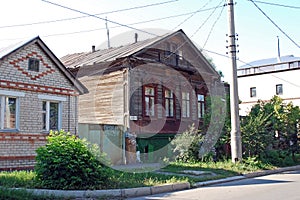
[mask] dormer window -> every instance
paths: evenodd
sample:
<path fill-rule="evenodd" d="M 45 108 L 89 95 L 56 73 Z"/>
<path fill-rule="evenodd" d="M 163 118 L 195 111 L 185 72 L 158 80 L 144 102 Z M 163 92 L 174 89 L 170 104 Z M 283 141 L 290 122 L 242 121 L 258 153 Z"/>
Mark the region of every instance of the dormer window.
<path fill-rule="evenodd" d="M 36 58 L 29 58 L 28 65 L 28 70 L 30 71 L 39 72 L 39 66 L 40 60 Z"/>

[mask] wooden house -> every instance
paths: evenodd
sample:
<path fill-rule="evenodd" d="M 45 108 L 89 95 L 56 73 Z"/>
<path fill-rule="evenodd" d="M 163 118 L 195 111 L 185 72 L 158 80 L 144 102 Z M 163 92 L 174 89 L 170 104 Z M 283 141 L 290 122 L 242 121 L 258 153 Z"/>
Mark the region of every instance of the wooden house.
<path fill-rule="evenodd" d="M 78 96 L 88 91 L 65 67 L 38 36 L 30 40 L 12 45 L 4 48 L 0 48 L 0 170 L 23 169 L 33 168 L 35 161 L 36 149 L 45 144 L 47 136 L 50 130 L 58 130 L 62 129 L 77 135 L 78 123 L 77 108 Z"/>
<path fill-rule="evenodd" d="M 220 76 L 212 66 L 182 30 L 142 41 L 136 41 L 128 45 L 96 51 L 94 47 L 91 52 L 67 55 L 60 59 L 88 89 L 90 93 L 79 96 L 79 135 L 99 144 L 102 150 L 109 154 L 114 164 L 131 163 L 137 162 L 136 151 L 140 152 L 141 162 L 156 162 L 171 154 L 171 150 L 167 145 L 175 135 L 184 131 L 193 123 L 197 127 L 202 123 L 205 107 L 205 97 L 209 95 L 211 88 L 220 83 Z"/>

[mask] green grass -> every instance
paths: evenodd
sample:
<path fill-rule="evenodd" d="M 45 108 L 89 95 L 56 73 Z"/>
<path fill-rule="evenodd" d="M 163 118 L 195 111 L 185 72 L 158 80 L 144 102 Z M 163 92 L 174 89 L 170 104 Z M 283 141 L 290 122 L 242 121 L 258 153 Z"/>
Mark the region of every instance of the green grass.
<path fill-rule="evenodd" d="M 122 188 L 141 187 L 157 185 L 168 183 L 183 182 L 187 181 L 191 183 L 197 182 L 228 177 L 237 175 L 261 170 L 266 169 L 270 169 L 274 168 L 273 166 L 264 164 L 258 163 L 254 160 L 250 160 L 250 161 L 242 163 L 234 164 L 230 161 L 218 162 L 214 162 L 182 163 L 172 163 L 159 171 L 170 172 L 175 173 L 175 175 L 171 175 L 159 174 L 152 172 L 143 173 L 125 172 L 114 170 L 108 167 L 105 171 L 109 177 L 109 182 L 103 187 L 109 189 Z M 0 185 L 9 188 L 43 188 L 42 183 L 36 179 L 36 174 L 32 171 L 15 171 L 13 172 L 0 172 Z M 176 174 L 183 170 L 191 170 L 208 171 L 212 172 L 216 174 L 216 176 L 198 176 L 200 177 L 177 176 Z"/>
<path fill-rule="evenodd" d="M 167 183 L 186 182 L 194 183 L 197 182 L 210 180 L 223 178 L 267 169 L 274 169 L 275 167 L 271 165 L 264 164 L 253 159 L 249 159 L 241 163 L 234 164 L 230 161 L 216 162 L 180 163 L 179 162 L 173 163 L 161 169 L 160 171 L 172 173 L 172 175 L 168 175 L 151 172 L 144 173 L 126 172 L 119 171 L 109 168 L 108 167 L 105 171 L 110 177 L 108 182 L 104 187 L 108 189 L 141 187 L 159 185 Z M 55 199 L 54 197 L 44 196 L 37 196 L 25 190 L 11 190 L 5 188 L 43 188 L 42 183 L 37 179 L 34 171 L 14 171 L 12 172 L 0 172 L 0 199 L 40 199 Z M 181 176 L 179 175 L 182 170 L 190 170 L 207 171 L 215 173 L 215 176 L 201 176 L 197 177 Z M 103 186 L 98 187 L 103 188 Z"/>

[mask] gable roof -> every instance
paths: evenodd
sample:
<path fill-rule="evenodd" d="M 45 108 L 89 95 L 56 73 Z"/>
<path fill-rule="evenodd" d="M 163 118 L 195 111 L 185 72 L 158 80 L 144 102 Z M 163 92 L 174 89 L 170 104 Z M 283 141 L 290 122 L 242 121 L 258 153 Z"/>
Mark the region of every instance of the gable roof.
<path fill-rule="evenodd" d="M 285 56 L 281 56 L 279 61 L 277 57 L 264 59 L 253 61 L 247 64 L 248 65 L 243 65 L 239 67 L 239 69 L 243 69 L 248 68 L 257 67 L 269 65 L 273 65 L 287 63 L 291 62 L 300 61 L 300 57 L 295 57 L 292 55 L 289 55 Z"/>
<path fill-rule="evenodd" d="M 79 81 L 74 77 L 74 76 L 63 64 L 47 46 L 41 39 L 39 36 L 36 37 L 26 41 L 22 41 L 15 44 L 13 44 L 3 48 L 0 48 L 0 60 L 2 60 L 7 57 L 14 53 L 20 49 L 33 44 L 37 44 L 45 53 L 56 65 L 58 68 L 71 83 L 73 84 L 80 94 L 83 94 L 88 92 L 87 88 Z"/>
<path fill-rule="evenodd" d="M 105 49 L 103 50 L 99 50 L 92 52 L 86 52 L 70 54 L 65 56 L 61 58 L 61 60 L 67 68 L 75 68 L 84 66 L 89 65 L 93 65 L 99 63 L 113 61 L 118 59 L 136 55 L 148 48 L 150 48 L 159 43 L 172 37 L 177 34 L 182 34 L 185 40 L 192 48 L 197 54 L 205 63 L 208 67 L 211 72 L 218 76 L 220 75 L 214 68 L 207 60 L 200 51 L 186 35 L 183 30 L 179 30 L 174 32 L 165 34 L 161 36 L 159 36 L 134 43 L 114 48 Z"/>

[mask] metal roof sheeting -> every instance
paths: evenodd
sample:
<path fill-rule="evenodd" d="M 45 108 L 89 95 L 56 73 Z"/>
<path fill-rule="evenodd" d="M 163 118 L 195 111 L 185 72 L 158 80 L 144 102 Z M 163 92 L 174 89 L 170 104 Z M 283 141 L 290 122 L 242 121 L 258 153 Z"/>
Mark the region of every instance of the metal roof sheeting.
<path fill-rule="evenodd" d="M 288 55 L 286 56 L 281 56 L 279 61 L 277 57 L 273 58 L 264 59 L 251 62 L 246 65 L 240 66 L 239 69 L 243 69 L 255 67 L 270 65 L 274 65 L 282 63 L 287 63 L 291 62 L 300 61 L 300 57 L 295 57 L 292 55 Z"/>
<path fill-rule="evenodd" d="M 88 65 L 92 65 L 97 63 L 113 61 L 117 59 L 126 57 L 132 55 L 137 52 L 151 45 L 173 33 L 169 33 L 169 34 L 148 39 L 134 43 L 118 47 L 111 48 L 102 50 L 97 50 L 94 52 L 86 52 L 70 54 L 60 58 L 61 60 L 67 68 L 74 68 L 83 66 Z"/>

